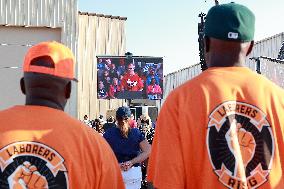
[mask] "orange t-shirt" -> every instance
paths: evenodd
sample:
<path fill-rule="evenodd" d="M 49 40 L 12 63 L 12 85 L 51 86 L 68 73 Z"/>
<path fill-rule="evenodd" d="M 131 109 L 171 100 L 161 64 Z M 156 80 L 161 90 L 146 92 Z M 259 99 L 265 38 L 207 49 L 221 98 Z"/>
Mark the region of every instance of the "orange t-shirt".
<path fill-rule="evenodd" d="M 284 91 L 269 80 L 244 67 L 227 67 L 225 68 L 210 68 L 198 76 L 179 87 L 171 93 L 164 104 L 158 117 L 156 131 L 148 168 L 148 180 L 152 182 L 157 189 L 181 189 L 185 188 L 204 189 L 212 188 L 217 189 L 231 188 L 232 189 L 245 188 L 284 189 L 284 107 Z"/>
<path fill-rule="evenodd" d="M 29 106 L 16 106 L 0 112 L 0 174 L 1 188 L 51 188 L 74 189 L 123 189 L 124 187 L 120 170 L 115 157 L 109 146 L 102 137 L 84 124 L 79 121 L 72 118 L 62 111 L 42 106 Z"/>

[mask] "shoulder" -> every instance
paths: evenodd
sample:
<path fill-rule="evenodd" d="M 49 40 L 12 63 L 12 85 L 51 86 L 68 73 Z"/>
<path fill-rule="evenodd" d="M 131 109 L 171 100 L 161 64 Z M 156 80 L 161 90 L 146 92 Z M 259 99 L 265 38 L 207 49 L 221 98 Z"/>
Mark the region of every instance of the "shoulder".
<path fill-rule="evenodd" d="M 136 133 L 139 134 L 142 132 L 137 128 L 132 128 L 131 131 L 132 132 L 136 134 Z"/>
<path fill-rule="evenodd" d="M 131 138 L 138 142 L 139 143 L 143 141 L 144 139 L 145 141 L 145 137 L 143 133 L 137 128 L 132 128 L 131 131 Z"/>
<path fill-rule="evenodd" d="M 106 138 L 107 137 L 111 137 L 115 136 L 115 134 L 119 133 L 119 129 L 115 127 L 111 127 L 107 129 L 103 136 Z"/>
<path fill-rule="evenodd" d="M 11 113 L 17 113 L 17 109 L 16 111 L 15 107 L 12 107 L 7 109 L 1 110 L 0 109 L 0 114 L 3 115 L 9 115 Z"/>
<path fill-rule="evenodd" d="M 120 130 L 116 127 L 112 127 L 108 129 L 107 132 L 110 133 L 118 132 Z M 117 126 L 115 124 L 107 123 L 110 125 Z"/>
<path fill-rule="evenodd" d="M 143 133 L 137 128 L 132 128 L 131 131 L 132 136 L 139 137 L 143 136 Z"/>

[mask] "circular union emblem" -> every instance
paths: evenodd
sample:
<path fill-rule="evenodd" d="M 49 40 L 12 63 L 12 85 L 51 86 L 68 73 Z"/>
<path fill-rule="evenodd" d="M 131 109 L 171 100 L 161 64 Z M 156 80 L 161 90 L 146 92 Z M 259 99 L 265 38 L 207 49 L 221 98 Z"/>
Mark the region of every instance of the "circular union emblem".
<path fill-rule="evenodd" d="M 207 145 L 209 157 L 214 171 L 219 178 L 220 182 L 229 188 L 233 189 L 242 188 L 257 188 L 267 181 L 267 177 L 271 169 L 274 152 L 274 141 L 270 125 L 266 118 L 266 115 L 258 108 L 249 104 L 235 101 L 227 101 L 215 108 L 212 112 L 209 117 L 207 136 Z"/>
<path fill-rule="evenodd" d="M 35 189 L 33 188 L 42 189 L 68 189 L 68 176 L 67 171 L 64 164 L 63 165 L 64 160 L 55 150 L 43 144 L 36 142 L 18 142 L 7 145 L 0 150 L 0 177 L 1 189 Z"/>

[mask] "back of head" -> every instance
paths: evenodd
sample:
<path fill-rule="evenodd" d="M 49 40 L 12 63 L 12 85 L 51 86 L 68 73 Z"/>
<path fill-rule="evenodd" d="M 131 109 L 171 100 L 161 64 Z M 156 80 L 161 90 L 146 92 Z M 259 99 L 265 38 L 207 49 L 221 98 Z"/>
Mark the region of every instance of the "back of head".
<path fill-rule="evenodd" d="M 114 117 L 112 116 L 110 116 L 107 120 L 108 123 L 113 123 L 114 121 Z"/>
<path fill-rule="evenodd" d="M 255 17 L 251 10 L 244 6 L 239 4 L 233 3 L 229 3 L 227 4 L 217 5 L 211 8 L 208 12 L 205 23 L 205 37 L 206 55 L 207 63 L 211 66 L 212 62 L 219 62 L 223 60 L 223 62 L 228 62 L 226 66 L 235 66 L 233 64 L 243 62 L 245 57 L 250 53 L 252 46 L 254 37 L 255 25 Z M 220 56 L 224 57 L 222 60 Z"/>
<path fill-rule="evenodd" d="M 75 62 L 74 57 L 70 49 L 62 44 L 57 42 L 42 42 L 30 48 L 27 53 L 25 57 L 23 68 L 24 76 L 21 81 L 21 87 L 23 92 L 26 96 L 26 104 L 37 105 L 41 105 L 63 110 L 68 98 L 70 97 L 71 87 L 71 80 L 76 80 L 74 77 L 74 68 Z"/>
<path fill-rule="evenodd" d="M 231 41 L 248 42 L 254 40 L 255 21 L 255 17 L 252 11 L 246 7 L 242 5 L 234 3 L 224 4 L 215 6 L 211 8 L 208 12 L 205 23 L 205 36 L 226 41 Z"/>

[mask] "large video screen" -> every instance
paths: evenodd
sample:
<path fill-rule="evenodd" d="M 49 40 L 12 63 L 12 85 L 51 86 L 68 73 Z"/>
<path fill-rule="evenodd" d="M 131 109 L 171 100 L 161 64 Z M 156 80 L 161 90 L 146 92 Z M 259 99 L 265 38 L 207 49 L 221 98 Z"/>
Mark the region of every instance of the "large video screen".
<path fill-rule="evenodd" d="M 97 91 L 98 99 L 144 99 L 157 100 L 162 99 L 163 95 L 163 57 L 139 57 L 131 56 L 133 57 L 121 56 L 112 56 L 108 57 L 104 56 L 102 57 L 97 57 L 97 74 L 98 78 L 97 83 Z"/>

